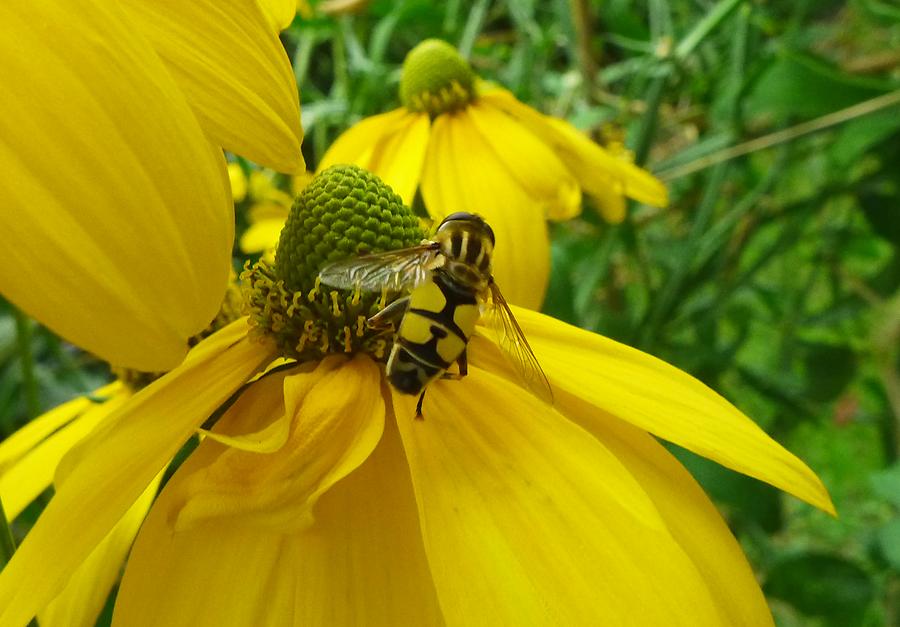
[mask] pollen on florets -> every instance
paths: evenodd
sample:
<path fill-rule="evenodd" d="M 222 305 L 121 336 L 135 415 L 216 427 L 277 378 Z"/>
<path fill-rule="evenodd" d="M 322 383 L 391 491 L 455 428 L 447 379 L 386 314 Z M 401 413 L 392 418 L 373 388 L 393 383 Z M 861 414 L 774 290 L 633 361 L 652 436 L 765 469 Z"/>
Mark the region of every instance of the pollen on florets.
<path fill-rule="evenodd" d="M 409 52 L 404 62 L 400 90 L 401 101 L 408 110 L 419 112 L 426 112 L 433 116 L 463 108 L 475 99 L 475 74 L 466 61 L 453 46 L 441 40 L 430 39 L 422 42 Z"/>
<path fill-rule="evenodd" d="M 391 189 L 376 176 L 355 166 L 336 165 L 318 174 L 295 200 L 280 238 L 274 264 L 262 260 L 246 267 L 242 275 L 245 303 L 254 335 L 273 338 L 283 357 L 304 361 L 318 360 L 328 354 L 366 352 L 378 359 L 385 359 L 393 340 L 392 330 L 373 331 L 365 321 L 387 305 L 396 294 L 338 290 L 319 283 L 318 272 L 328 264 L 352 256 L 410 247 L 420 243 L 424 235 L 414 214 Z"/>

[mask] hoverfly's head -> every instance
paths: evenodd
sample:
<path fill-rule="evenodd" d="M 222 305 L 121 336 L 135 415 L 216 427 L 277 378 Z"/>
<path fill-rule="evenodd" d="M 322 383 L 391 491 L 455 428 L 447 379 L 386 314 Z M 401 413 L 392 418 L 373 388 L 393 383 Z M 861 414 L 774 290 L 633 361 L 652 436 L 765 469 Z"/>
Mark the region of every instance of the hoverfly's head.
<path fill-rule="evenodd" d="M 464 230 L 482 237 L 488 238 L 492 246 L 495 245 L 495 237 L 492 229 L 488 223 L 479 215 L 467 212 L 456 212 L 449 215 L 443 219 L 438 228 L 438 232 L 447 231 L 451 232 Z"/>
<path fill-rule="evenodd" d="M 444 269 L 458 281 L 475 289 L 483 289 L 490 281 L 492 255 L 495 243 L 494 231 L 480 215 L 466 212 L 457 212 L 449 215 L 439 224 L 435 238 L 440 244 L 445 260 Z"/>

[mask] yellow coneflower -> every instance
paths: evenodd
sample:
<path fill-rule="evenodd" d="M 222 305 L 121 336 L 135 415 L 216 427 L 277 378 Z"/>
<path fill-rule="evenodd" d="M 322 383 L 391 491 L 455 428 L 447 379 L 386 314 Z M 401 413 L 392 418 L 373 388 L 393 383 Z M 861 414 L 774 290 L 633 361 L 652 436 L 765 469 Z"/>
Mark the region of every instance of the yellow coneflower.
<path fill-rule="evenodd" d="M 180 367 L 139 392 L 61 461 L 54 497 L 0 577 L 0 624 L 19 625 L 41 610 L 198 428 L 215 425 L 167 484 L 141 528 L 126 567 L 113 618 L 114 625 L 469 625 L 473 624 L 772 625 L 771 617 L 749 565 L 718 513 L 684 468 L 655 440 L 651 433 L 785 490 L 828 512 L 834 509 L 815 474 L 715 392 L 683 372 L 637 350 L 524 309 L 515 311 L 554 389 L 552 407 L 526 393 L 494 342 L 478 333 L 469 344 L 469 376 L 460 381 L 438 381 L 430 386 L 423 420 L 415 420 L 415 397 L 400 395 L 386 383 L 381 366 L 393 338 L 366 327 L 365 318 L 386 305 L 385 296 L 324 290 L 316 279 L 321 266 L 343 255 L 415 245 L 422 237 L 415 216 L 375 177 L 346 165 L 320 173 L 294 203 L 273 266 L 263 261 L 243 273 L 250 324 L 240 319 L 197 345 Z"/>
<path fill-rule="evenodd" d="M 0 294 L 70 341 L 111 362 L 147 371 L 171 369 L 184 357 L 187 338 L 197 333 L 215 314 L 227 282 L 233 234 L 233 214 L 221 148 L 289 173 L 303 169 L 297 88 L 287 56 L 257 0 L 171 2 L 50 0 L 36 3 L 4 2 L 0 8 L 0 54 L 5 59 L 0 81 L 0 161 L 5 199 L 0 245 L 5 254 L 0 269 Z"/>
<path fill-rule="evenodd" d="M 536 309 L 542 303 L 549 273 L 549 244 L 544 219 L 559 220 L 571 218 L 580 211 L 582 190 L 592 197 L 608 222 L 620 222 L 625 216 L 625 197 L 656 206 L 667 204 L 667 191 L 661 182 L 626 159 L 611 155 L 566 121 L 546 116 L 519 102 L 507 91 L 479 80 L 457 50 L 441 40 L 425 40 L 410 52 L 404 62 L 400 93 L 403 107 L 362 120 L 339 137 L 324 156 L 319 170 L 338 163 L 352 163 L 376 173 L 397 191 L 408 205 L 419 189 L 429 214 L 437 221 L 457 210 L 482 214 L 494 228 L 498 241 L 495 269 L 512 302 Z M 528 263 L 532 271 L 527 275 L 516 270 Z"/>

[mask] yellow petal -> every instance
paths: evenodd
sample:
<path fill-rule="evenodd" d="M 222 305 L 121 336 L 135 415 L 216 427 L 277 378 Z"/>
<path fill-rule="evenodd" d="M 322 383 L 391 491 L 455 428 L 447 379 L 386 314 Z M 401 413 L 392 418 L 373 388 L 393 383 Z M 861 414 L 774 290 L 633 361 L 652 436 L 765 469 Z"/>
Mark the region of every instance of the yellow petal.
<path fill-rule="evenodd" d="M 272 26 L 276 33 L 288 27 L 292 22 L 294 18 L 298 7 L 297 0 L 258 0 L 261 6 L 269 19 Z"/>
<path fill-rule="evenodd" d="M 239 244 L 242 252 L 250 254 L 273 250 L 277 247 L 281 231 L 285 224 L 284 220 L 264 220 L 253 224 L 242 234 Z"/>
<path fill-rule="evenodd" d="M 59 462 L 74 446 L 98 424 L 131 397 L 131 392 L 118 384 L 118 392 L 112 395 L 103 403 L 92 404 L 67 424 L 61 427 L 35 446 L 8 468 L 0 476 L 0 494 L 8 519 L 14 519 L 28 505 L 51 485 Z"/>
<path fill-rule="evenodd" d="M 65 627 L 94 625 L 105 605 L 111 588 L 119 579 L 123 565 L 137 533 L 155 497 L 161 477 L 160 473 L 116 525 L 75 572 L 64 589 L 39 615 L 39 624 L 45 627 Z"/>
<path fill-rule="evenodd" d="M 453 212 L 466 211 L 482 215 L 492 227 L 497 241 L 494 251 L 493 272 L 498 284 L 509 301 L 525 307 L 537 309 L 542 305 L 549 275 L 550 253 L 543 207 L 526 193 L 500 162 L 469 118 L 463 113 L 441 115 L 434 121 L 422 178 L 421 190 L 426 207 L 433 218 L 439 220 Z"/>
<path fill-rule="evenodd" d="M 134 627 L 157 625 L 276 625 L 281 624 L 343 626 L 404 626 L 428 627 L 442 623 L 418 527 L 418 516 L 408 470 L 395 426 L 389 421 L 379 445 L 362 465 L 323 494 L 316 507 L 316 522 L 306 531 L 283 535 L 247 526 L 232 518 L 219 518 L 206 525 L 172 533 L 164 514 L 172 505 L 171 496 L 182 477 L 194 473 L 202 466 L 190 458 L 174 477 L 141 530 L 119 591 L 113 624 Z"/>
<path fill-rule="evenodd" d="M 605 625 L 724 625 L 699 572 L 667 529 L 656 508 L 633 476 L 597 439 L 506 380 L 471 366 L 468 377 L 460 382 L 439 382 L 430 386 L 424 405 L 424 420 L 413 419 L 415 398 L 394 394 L 394 407 L 416 494 L 425 547 L 442 610 L 448 625 L 592 625 L 601 617 Z"/>
<path fill-rule="evenodd" d="M 339 136 L 327 151 L 318 168 L 318 172 L 334 164 L 353 164 L 375 173 L 397 192 L 406 204 L 412 203 L 418 185 L 428 140 L 429 121 L 427 114 L 408 112 L 402 108 L 362 120 Z"/>
<path fill-rule="evenodd" d="M 665 186 L 651 174 L 629 162 L 612 156 L 566 121 L 544 115 L 520 102 L 508 91 L 496 87 L 482 92 L 481 98 L 484 102 L 500 108 L 520 120 L 534 133 L 550 145 L 577 178 L 586 192 L 602 199 L 610 193 L 622 194 L 644 203 L 656 206 L 664 206 L 669 202 Z"/>
<path fill-rule="evenodd" d="M 227 166 L 229 180 L 233 201 L 236 203 L 243 201 L 247 193 L 247 178 L 240 164 L 231 162 Z"/>
<path fill-rule="evenodd" d="M 303 137 L 300 121 L 298 92 L 293 72 L 283 47 L 266 14 L 255 0 L 193 0 L 189 2 L 178 0 L 122 0 L 122 4 L 134 28 L 149 40 L 186 96 L 205 130 L 218 145 L 258 163 L 280 171 L 294 173 L 306 167 L 299 147 Z"/>
<path fill-rule="evenodd" d="M 269 360 L 271 347 L 246 340 L 246 319 L 241 319 L 206 339 L 193 349 L 183 364 L 134 396 L 130 402 L 109 417 L 63 459 L 57 471 L 55 495 L 0 576 L 0 625 L 25 624 L 61 590 L 68 578 L 134 503 L 160 470 L 168 463 L 194 430 L 250 376 Z"/>
<path fill-rule="evenodd" d="M 5 471 L 46 438 L 67 424 L 93 405 L 92 400 L 83 396 L 71 400 L 48 411 L 25 425 L 0 443 L 0 474 Z M 98 390 L 95 395 L 120 385 L 116 383 Z"/>
<path fill-rule="evenodd" d="M 466 114 L 494 153 L 494 159 L 505 167 L 507 171 L 531 197 L 542 203 L 549 218 L 556 220 L 564 220 L 579 215 L 581 207 L 581 192 L 578 184 L 566 167 L 554 153 L 549 146 L 532 133 L 521 123 L 490 103 L 476 103 L 466 109 Z"/>
<path fill-rule="evenodd" d="M 367 356 L 348 361 L 343 356 L 324 360 L 313 372 L 301 372 L 284 377 L 284 410 L 291 432 L 284 446 L 272 453 L 265 455 L 236 448 L 227 448 L 213 442 L 204 442 L 203 448 L 215 451 L 206 453 L 210 461 L 199 472 L 182 479 L 177 494 L 172 497 L 177 507 L 170 515 L 177 530 L 186 529 L 220 517 L 243 518 L 247 524 L 289 531 L 304 529 L 313 522 L 313 507 L 320 496 L 339 480 L 356 468 L 370 455 L 382 433 L 384 421 L 384 403 L 380 393 L 380 371 Z M 277 426 L 280 417 L 257 415 L 256 404 L 249 404 L 237 420 L 265 419 Z M 227 421 L 215 430 L 231 435 L 235 426 Z M 244 433 L 249 429 L 244 425 L 236 433 Z M 257 429 L 265 425 L 256 423 Z"/>
<path fill-rule="evenodd" d="M 722 397 L 686 373 L 652 356 L 604 337 L 571 326 L 546 316 L 518 308 L 515 314 L 554 388 L 586 401 L 607 413 L 742 473 L 769 483 L 827 512 L 834 512 L 828 493 L 816 475 L 801 461 L 768 436 L 758 426 Z M 560 393 L 558 400 L 561 410 L 568 412 L 569 396 Z"/>
<path fill-rule="evenodd" d="M 584 401 L 567 398 L 566 404 L 574 413 L 568 416 L 595 435 L 629 470 L 653 501 L 672 535 L 690 558 L 705 581 L 721 613 L 732 627 L 760 627 L 773 624 L 765 599 L 748 562 L 725 522 L 704 492 L 683 466 L 650 435 L 600 411 Z"/>
<path fill-rule="evenodd" d="M 184 357 L 187 338 L 204 328 L 217 313 L 228 278 L 233 232 L 233 216 L 223 155 L 209 144 L 179 90 L 150 46 L 133 32 L 117 3 L 85 2 L 38 3 L 0 3 L 0 55 L 3 59 L 3 97 L 0 101 L 0 163 L 5 193 L 0 244 L 6 255 L 0 269 L 0 293 L 66 339 L 111 362 L 147 371 L 170 370 Z"/>

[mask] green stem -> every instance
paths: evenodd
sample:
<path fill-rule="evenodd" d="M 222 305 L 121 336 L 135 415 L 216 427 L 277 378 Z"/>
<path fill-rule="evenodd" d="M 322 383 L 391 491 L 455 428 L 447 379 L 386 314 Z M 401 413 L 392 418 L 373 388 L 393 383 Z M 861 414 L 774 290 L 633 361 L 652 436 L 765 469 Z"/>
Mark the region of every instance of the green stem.
<path fill-rule="evenodd" d="M 718 26 L 740 4 L 742 0 L 721 0 L 718 4 L 710 10 L 708 14 L 698 22 L 694 28 L 679 42 L 674 51 L 674 57 L 680 61 L 684 59 Z"/>
<path fill-rule="evenodd" d="M 634 145 L 635 163 L 640 166 L 644 164 L 649 154 L 650 147 L 655 135 L 659 108 L 665 86 L 669 78 L 669 72 L 665 71 L 654 78 L 648 89 L 645 104 L 646 108 L 644 112 Z"/>
<path fill-rule="evenodd" d="M 22 376 L 22 386 L 24 394 L 27 415 L 29 419 L 40 415 L 40 406 L 37 383 L 34 371 L 34 360 L 32 352 L 32 327 L 30 319 L 17 309 L 14 314 L 16 323 L 17 335 L 17 342 L 20 359 Z"/>

